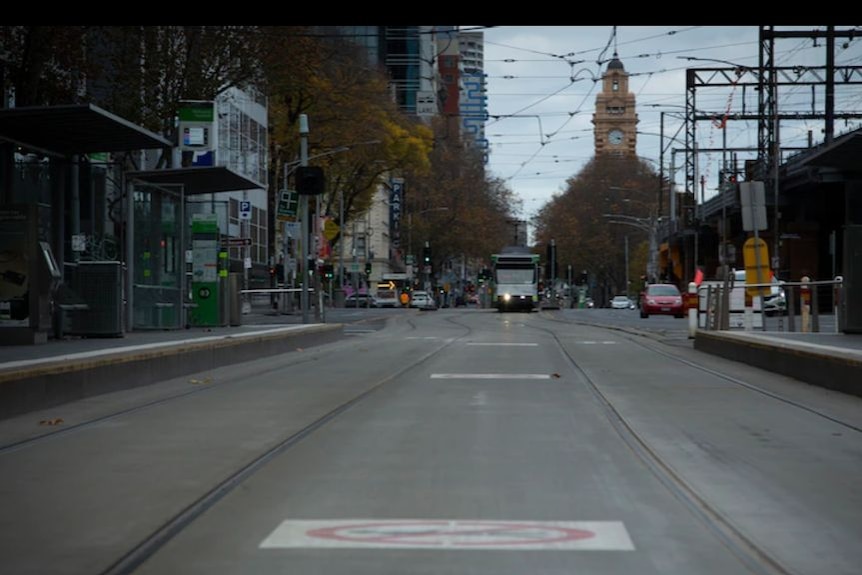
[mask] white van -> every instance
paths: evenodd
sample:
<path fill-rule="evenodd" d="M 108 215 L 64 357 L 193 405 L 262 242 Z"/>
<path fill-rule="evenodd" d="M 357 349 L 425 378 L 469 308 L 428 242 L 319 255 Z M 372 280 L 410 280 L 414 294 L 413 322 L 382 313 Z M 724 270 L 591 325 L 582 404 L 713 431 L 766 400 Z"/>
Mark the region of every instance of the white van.
<path fill-rule="evenodd" d="M 786 313 L 786 303 L 785 292 L 779 280 L 772 275 L 770 294 L 762 298 L 756 297 L 752 298 L 752 328 L 759 329 L 763 327 L 763 321 L 762 310 L 767 316 Z M 745 319 L 745 295 L 746 273 L 744 269 L 732 271 L 729 299 L 729 328 L 743 328 Z M 699 321 L 699 327 L 705 327 L 707 303 L 708 286 L 713 286 L 714 289 L 723 285 L 723 281 L 719 280 L 703 281 L 699 289 Z"/>

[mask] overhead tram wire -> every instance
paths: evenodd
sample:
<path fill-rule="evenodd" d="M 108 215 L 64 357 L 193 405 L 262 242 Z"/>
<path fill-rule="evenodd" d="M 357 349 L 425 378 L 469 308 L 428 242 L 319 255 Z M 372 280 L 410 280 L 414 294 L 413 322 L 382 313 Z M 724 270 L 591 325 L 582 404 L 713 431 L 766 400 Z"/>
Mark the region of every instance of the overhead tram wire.
<path fill-rule="evenodd" d="M 547 135 L 547 140 L 542 142 L 537 150 L 510 176 L 506 179 L 510 181 L 516 177 L 523 169 L 527 165 L 539 155 L 546 144 L 550 143 L 551 138 L 557 134 L 563 128 L 578 114 L 581 113 L 583 106 L 594 90 L 597 83 L 597 76 L 593 74 L 594 80 L 590 90 L 586 94 L 577 108 L 576 111 L 571 113 L 569 117 L 565 121 L 556 131 L 552 132 Z M 573 75 L 570 85 L 576 81 L 576 77 Z M 581 70 L 587 70 L 586 68 Z"/>

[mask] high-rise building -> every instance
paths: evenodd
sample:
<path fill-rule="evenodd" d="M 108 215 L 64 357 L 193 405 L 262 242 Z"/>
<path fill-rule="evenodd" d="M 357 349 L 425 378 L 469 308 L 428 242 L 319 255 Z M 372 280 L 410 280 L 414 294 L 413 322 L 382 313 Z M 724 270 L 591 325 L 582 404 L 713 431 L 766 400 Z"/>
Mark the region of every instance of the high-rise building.
<path fill-rule="evenodd" d="M 484 151 L 486 163 L 488 144 L 484 129 L 487 118 L 487 105 L 486 86 L 484 70 L 484 38 L 482 32 L 459 32 L 458 37 L 458 44 L 460 59 L 460 91 L 459 110 L 461 118 L 462 137 L 465 142 L 478 147 Z"/>
<path fill-rule="evenodd" d="M 437 69 L 435 38 L 435 26 L 339 26 L 323 30 L 336 31 L 343 38 L 364 48 L 369 62 L 384 67 L 389 78 L 392 98 L 403 112 L 421 117 L 426 120 L 438 114 Z"/>
<path fill-rule="evenodd" d="M 609 62 L 605 73 L 602 78 L 602 90 L 596 97 L 596 110 L 593 116 L 595 143 L 595 151 L 597 155 L 606 153 L 636 155 L 636 127 L 638 120 L 635 108 L 635 95 L 628 90 L 628 74 L 615 52 L 613 59 Z"/>

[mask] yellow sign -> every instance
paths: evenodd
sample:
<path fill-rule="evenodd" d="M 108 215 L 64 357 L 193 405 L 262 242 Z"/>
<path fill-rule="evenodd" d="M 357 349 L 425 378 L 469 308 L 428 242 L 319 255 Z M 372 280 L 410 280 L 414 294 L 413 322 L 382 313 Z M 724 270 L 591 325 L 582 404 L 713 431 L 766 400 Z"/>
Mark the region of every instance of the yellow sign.
<path fill-rule="evenodd" d="M 746 271 L 746 284 L 771 283 L 771 272 L 769 266 L 769 252 L 767 244 L 763 239 L 751 237 L 745 243 L 743 249 L 744 260 Z M 768 296 L 771 292 L 770 287 L 765 286 L 763 287 L 750 287 L 746 288 L 747 294 L 752 297 L 759 296 Z M 758 269 L 760 277 L 758 282 Z"/>
<path fill-rule="evenodd" d="M 386 283 L 380 282 L 377 284 L 377 288 L 380 289 L 385 289 L 394 290 L 396 286 L 396 285 L 392 280 L 388 280 Z"/>
<path fill-rule="evenodd" d="M 323 229 L 323 233 L 327 240 L 331 241 L 338 235 L 340 231 L 340 227 L 331 219 L 327 219 L 324 224 Z"/>

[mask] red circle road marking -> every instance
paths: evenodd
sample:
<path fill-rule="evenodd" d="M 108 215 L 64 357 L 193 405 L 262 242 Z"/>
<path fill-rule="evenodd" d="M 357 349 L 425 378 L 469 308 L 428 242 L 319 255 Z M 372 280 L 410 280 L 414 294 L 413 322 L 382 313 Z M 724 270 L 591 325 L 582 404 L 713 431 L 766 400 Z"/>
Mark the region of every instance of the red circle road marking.
<path fill-rule="evenodd" d="M 510 546 L 544 544 L 577 541 L 595 537 L 595 533 L 585 530 L 541 524 L 473 521 L 408 521 L 404 522 L 375 522 L 329 527 L 306 531 L 308 537 L 361 543 L 440 546 L 446 545 L 448 540 L 450 546 Z M 479 537 L 495 537 L 495 541 L 480 540 Z M 464 537 L 469 538 L 463 541 L 457 540 Z"/>

